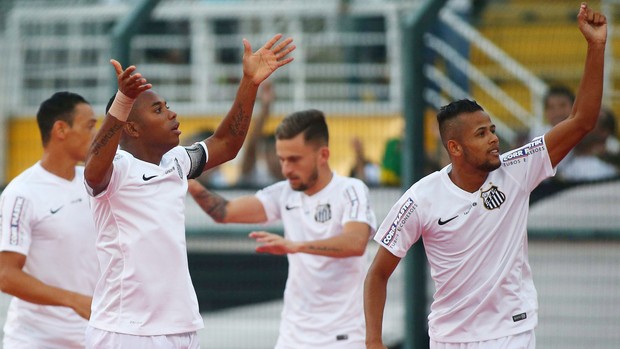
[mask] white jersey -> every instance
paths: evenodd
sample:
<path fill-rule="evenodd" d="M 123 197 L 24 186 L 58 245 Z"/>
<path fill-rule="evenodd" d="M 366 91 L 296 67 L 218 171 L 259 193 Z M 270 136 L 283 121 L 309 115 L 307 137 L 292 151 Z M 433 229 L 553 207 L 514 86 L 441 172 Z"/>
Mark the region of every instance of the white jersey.
<path fill-rule="evenodd" d="M 96 231 L 88 202 L 88 195 L 83 186 L 83 167 L 76 167 L 75 178 L 70 181 L 55 175 L 47 171 L 38 163 L 16 177 L 6 188 L 0 197 L 1 209 L 0 250 L 16 252 L 27 256 L 23 271 L 46 284 L 89 296 L 93 294 L 94 288 L 99 272 L 95 249 Z M 10 304 L 4 329 L 5 340 L 35 348 L 83 348 L 87 321 L 79 316 L 73 309 L 67 307 L 38 305 L 13 297 Z"/>
<path fill-rule="evenodd" d="M 289 268 L 284 297 L 284 303 L 277 348 L 352 348 L 347 343 L 359 343 L 363 346 L 365 335 L 365 323 L 363 315 L 363 282 L 368 267 L 365 257 L 334 258 L 301 253 L 288 255 Z M 311 196 L 292 189 L 287 181 L 281 181 L 260 191 L 256 195 L 263 205 L 269 222 L 282 221 L 286 238 L 293 241 L 310 241 L 330 238 L 341 234 L 344 225 L 349 222 L 360 222 L 368 224 L 374 233 L 376 220 L 368 199 L 368 188 L 361 180 L 334 175 L 329 184 L 319 192 Z"/>
<path fill-rule="evenodd" d="M 432 340 L 443 342 L 467 342 L 488 340 L 521 333 L 533 329 L 537 324 L 537 297 L 528 260 L 527 234 L 526 230 L 530 192 L 544 179 L 554 174 L 544 140 L 541 136 L 522 147 L 501 155 L 502 166 L 490 173 L 481 188 L 473 193 L 466 192 L 455 185 L 448 176 L 451 165 L 422 179 L 407 190 L 390 211 L 375 236 L 377 242 L 398 257 L 404 257 L 410 246 L 422 237 L 436 289 L 429 317 L 429 334 Z"/>
<path fill-rule="evenodd" d="M 95 290 L 90 321 L 92 327 L 112 332 L 148 336 L 192 332 L 203 327 L 203 322 L 199 312 L 197 298 L 189 275 L 185 234 L 185 198 L 187 190 L 187 175 L 193 165 L 184 147 L 177 146 L 164 155 L 159 165 L 141 161 L 125 151 L 119 149 L 113 162 L 113 172 L 107 189 L 90 200 L 99 234 L 97 241 L 97 252 L 102 273 Z"/>

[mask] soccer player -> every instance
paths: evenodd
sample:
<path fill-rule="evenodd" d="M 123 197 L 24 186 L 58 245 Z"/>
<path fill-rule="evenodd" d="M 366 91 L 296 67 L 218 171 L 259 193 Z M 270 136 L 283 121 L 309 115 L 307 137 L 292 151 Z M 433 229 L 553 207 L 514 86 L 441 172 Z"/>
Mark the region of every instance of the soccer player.
<path fill-rule="evenodd" d="M 394 269 L 413 243 L 422 237 L 436 289 L 429 317 L 430 348 L 453 349 L 535 348 L 535 328 L 537 324 L 537 297 L 528 260 L 526 230 L 529 193 L 544 179 L 554 174 L 558 163 L 596 124 L 602 97 L 604 57 L 607 29 L 605 16 L 590 9 L 583 2 L 578 15 L 579 28 L 588 45 L 584 72 L 571 115 L 542 136 L 519 148 L 500 155 L 498 138 L 495 134 L 495 126 L 480 106 L 472 100 L 461 100 L 442 107 L 437 115 L 442 141 L 450 156 L 451 164 L 414 184 L 395 204 L 374 236 L 380 247 L 366 277 L 364 297 L 367 331 L 366 341 L 368 349 L 384 348 L 381 337 L 387 282 Z"/>
<path fill-rule="evenodd" d="M 151 89 L 151 85 L 131 66 L 124 70 L 118 62 L 112 61 L 117 74 L 119 90 L 113 100 L 88 155 L 85 171 L 86 186 L 92 196 L 91 202 L 98 231 L 97 252 L 102 269 L 102 275 L 97 284 L 93 298 L 92 315 L 86 333 L 87 348 L 147 348 L 152 349 L 199 348 L 196 330 L 204 327 L 188 269 L 185 236 L 184 200 L 187 190 L 187 180 L 198 176 L 204 171 L 235 157 L 243 142 L 249 125 L 258 87 L 260 83 L 280 67 L 293 60 L 286 56 L 295 49 L 290 38 L 277 43 L 283 35 L 276 35 L 254 54 L 248 41 L 244 39 L 243 76 L 232 108 L 212 136 L 187 148 L 178 146 L 180 131 L 176 113 L 170 110 L 165 100 Z"/>
<path fill-rule="evenodd" d="M 10 182 L 0 197 L 1 220 L 0 231 L 0 287 L 2 291 L 14 296 L 10 304 L 4 329 L 3 347 L 7 349 L 18 348 L 84 348 L 84 334 L 90 314 L 91 298 L 99 272 L 95 248 L 96 230 L 88 202 L 88 195 L 83 184 L 83 167 L 76 165 L 84 160 L 95 133 L 96 118 L 90 104 L 82 96 L 69 92 L 58 92 L 42 103 L 37 113 L 37 120 L 43 144 L 43 155 L 41 160 L 23 172 Z"/>
<path fill-rule="evenodd" d="M 307 349 L 364 348 L 364 326 L 362 295 L 364 277 L 367 267 L 364 256 L 368 241 L 377 224 L 368 199 L 368 189 L 364 183 L 357 179 L 340 176 L 332 172 L 329 166 L 328 129 L 323 113 L 317 110 L 308 110 L 294 113 L 286 117 L 276 129 L 276 151 L 282 167 L 282 174 L 288 179 L 262 189 L 253 196 L 248 196 L 229 201 L 203 188 L 199 183 L 191 181 L 189 191 L 195 200 L 215 221 L 223 223 L 271 223 L 281 220 L 284 226 L 284 237 L 264 231 L 252 232 L 250 236 L 260 243 L 255 251 L 288 256 L 289 267 L 284 296 L 284 305 L 276 349 Z"/>

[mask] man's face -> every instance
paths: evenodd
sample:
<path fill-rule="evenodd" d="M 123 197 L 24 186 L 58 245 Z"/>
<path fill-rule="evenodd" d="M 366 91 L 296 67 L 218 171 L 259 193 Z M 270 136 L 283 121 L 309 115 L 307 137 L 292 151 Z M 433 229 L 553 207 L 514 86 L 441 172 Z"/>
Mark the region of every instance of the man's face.
<path fill-rule="evenodd" d="M 169 109 L 165 100 L 152 90 L 148 90 L 139 95 L 132 109 L 132 117 L 138 125 L 141 141 L 156 147 L 163 147 L 166 151 L 178 145 L 181 132 L 179 128 L 180 123 L 177 120 L 177 114 Z"/>
<path fill-rule="evenodd" d="M 572 104 L 571 100 L 568 96 L 560 95 L 549 95 L 545 103 L 545 117 L 550 126 L 555 126 L 560 122 L 566 119 L 570 114 L 572 110 Z"/>
<path fill-rule="evenodd" d="M 85 161 L 91 144 L 94 138 L 96 130 L 95 126 L 97 121 L 93 109 L 89 104 L 84 103 L 80 103 L 75 106 L 74 111 L 72 126 L 67 129 L 66 140 L 66 149 L 76 161 Z"/>
<path fill-rule="evenodd" d="M 276 152 L 279 159 L 282 170 L 282 175 L 287 178 L 292 189 L 298 191 L 305 191 L 313 188 L 316 184 L 318 179 L 319 173 L 318 167 L 321 162 L 321 147 L 314 144 L 304 142 L 304 134 L 300 134 L 293 138 L 285 140 L 281 139 L 276 140 Z"/>
<path fill-rule="evenodd" d="M 460 138 L 459 143 L 462 148 L 462 152 L 465 162 L 475 168 L 482 171 L 490 172 L 500 167 L 501 163 L 499 156 L 499 140 L 495 132 L 496 126 L 492 123 L 488 114 L 482 111 L 477 111 L 472 113 L 465 113 L 457 116 L 460 129 Z"/>

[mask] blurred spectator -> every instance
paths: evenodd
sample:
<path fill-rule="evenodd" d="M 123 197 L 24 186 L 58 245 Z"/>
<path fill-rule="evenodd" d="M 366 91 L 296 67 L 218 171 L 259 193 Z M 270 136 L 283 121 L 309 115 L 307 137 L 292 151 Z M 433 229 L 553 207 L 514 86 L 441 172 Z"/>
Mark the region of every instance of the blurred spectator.
<path fill-rule="evenodd" d="M 380 184 L 380 168 L 378 164 L 374 163 L 367 158 L 366 159 L 363 142 L 359 137 L 355 136 L 351 142 L 355 157 L 355 162 L 348 176 L 357 178 L 361 180 L 370 187 L 377 186 Z"/>
<path fill-rule="evenodd" d="M 264 128 L 269 118 L 272 104 L 275 99 L 275 92 L 272 84 L 269 80 L 263 83 L 259 92 L 259 98 L 261 102 L 261 110 L 254 120 L 254 124 L 245 142 L 241 162 L 241 171 L 239 179 L 235 186 L 247 188 L 261 188 L 269 185 L 284 179 L 281 173 L 280 163 L 275 150 L 275 138 L 273 134 L 268 135 L 264 135 Z"/>
<path fill-rule="evenodd" d="M 536 137 L 544 134 L 550 130 L 554 126 L 568 117 L 571 113 L 575 97 L 575 96 L 571 89 L 562 85 L 556 85 L 551 87 L 550 87 L 544 98 L 544 118 L 545 124 L 532 127 L 529 132 L 529 136 L 526 142 Z"/>
<path fill-rule="evenodd" d="M 380 184 L 388 186 L 399 186 L 401 182 L 401 141 L 401 137 L 394 137 L 389 139 L 386 143 L 383 157 L 382 158 L 380 166 Z"/>
<path fill-rule="evenodd" d="M 615 115 L 611 109 L 606 107 L 602 107 L 600 116 L 599 117 L 599 126 L 603 132 L 607 135 L 604 150 L 600 156 L 604 160 L 620 168 L 620 141 L 617 137 L 617 120 Z"/>
<path fill-rule="evenodd" d="M 569 158 L 564 160 L 565 163 L 560 174 L 563 180 L 573 182 L 606 180 L 617 177 L 619 173 L 617 166 L 603 160 L 613 158 L 613 153 L 609 151 L 607 147 L 608 143 L 613 144 L 615 129 L 615 119 L 613 113 L 608 109 L 602 107 L 596 127 L 588 134 L 575 147 Z"/>

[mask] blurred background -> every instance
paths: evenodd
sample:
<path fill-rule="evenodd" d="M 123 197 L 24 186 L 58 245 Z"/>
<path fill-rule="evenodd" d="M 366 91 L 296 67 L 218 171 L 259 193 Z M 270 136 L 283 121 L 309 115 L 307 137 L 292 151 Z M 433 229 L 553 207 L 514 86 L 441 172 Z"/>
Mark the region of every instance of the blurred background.
<path fill-rule="evenodd" d="M 124 65 L 135 64 L 179 115 L 183 145 L 208 137 L 231 106 L 241 75 L 242 39 L 247 37 L 255 50 L 277 32 L 295 38 L 294 62 L 276 73 L 260 90 L 251 127 L 257 129 L 236 159 L 203 176 L 200 181 L 227 198 L 252 193 L 280 178 L 272 133 L 282 117 L 294 111 L 313 108 L 325 111 L 330 129 L 331 167 L 339 174 L 359 177 L 368 184 L 377 218 L 381 221 L 393 203 L 417 178 L 447 165 L 447 156 L 439 141 L 434 118 L 437 108 L 457 98 L 475 98 L 491 115 L 505 151 L 524 144 L 567 116 L 583 70 L 586 45 L 575 23 L 580 1 L 490 0 L 163 0 L 0 0 L 0 185 L 4 185 L 39 159 L 42 153 L 35 115 L 40 103 L 60 89 L 82 94 L 103 118 L 105 105 L 116 90 L 116 80 L 108 59 L 117 57 Z M 539 295 L 540 315 L 536 336 L 540 348 L 620 348 L 620 128 L 620 65 L 615 64 L 620 50 L 620 0 L 589 1 L 589 6 L 606 13 L 609 23 L 604 99 L 599 125 L 558 168 L 558 176 L 541 184 L 532 194 L 529 222 L 530 258 Z M 189 264 L 206 326 L 200 333 L 203 348 L 271 348 L 276 341 L 287 264 L 285 257 L 257 255 L 247 234 L 257 226 L 215 224 L 188 198 L 187 221 Z M 424 339 L 411 335 L 412 315 L 425 318 L 427 314 L 412 314 L 409 299 L 414 296 L 428 307 L 434 288 L 423 273 L 412 276 L 402 270 L 415 262 L 406 260 L 391 280 L 384 330 L 390 348 L 424 348 Z M 0 316 L 2 323 L 9 296 L 1 295 Z M 373 257 L 377 245 L 370 243 L 368 261 Z M 267 229 L 282 233 L 280 225 Z"/>

